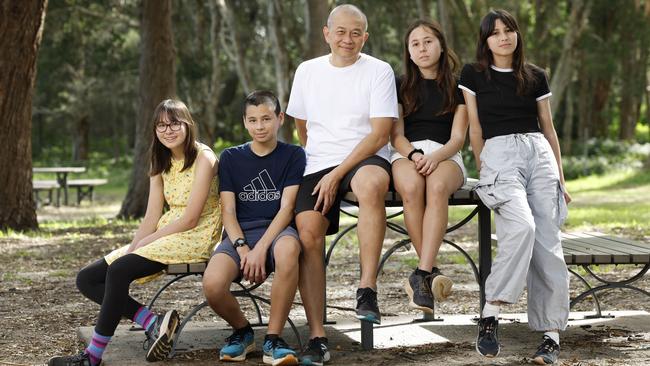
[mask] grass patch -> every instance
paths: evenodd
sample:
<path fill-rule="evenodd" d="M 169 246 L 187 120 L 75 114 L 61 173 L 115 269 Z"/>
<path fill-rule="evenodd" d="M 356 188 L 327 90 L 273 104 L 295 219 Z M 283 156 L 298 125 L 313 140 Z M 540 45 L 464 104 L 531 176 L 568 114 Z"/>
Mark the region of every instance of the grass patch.
<path fill-rule="evenodd" d="M 567 182 L 567 188 L 573 200 L 569 207 L 569 216 L 565 225 L 568 230 L 595 229 L 606 231 L 620 231 L 632 236 L 650 236 L 650 200 L 646 197 L 650 197 L 650 171 L 620 171 L 604 175 L 586 177 Z"/>

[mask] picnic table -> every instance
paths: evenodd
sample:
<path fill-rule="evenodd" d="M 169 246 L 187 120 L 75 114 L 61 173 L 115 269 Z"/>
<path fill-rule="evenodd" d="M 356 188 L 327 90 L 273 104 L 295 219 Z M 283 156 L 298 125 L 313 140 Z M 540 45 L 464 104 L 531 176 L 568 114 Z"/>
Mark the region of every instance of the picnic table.
<path fill-rule="evenodd" d="M 56 179 L 58 183 L 63 190 L 64 196 L 64 205 L 68 205 L 68 173 L 82 173 L 86 171 L 86 167 L 34 167 L 33 170 L 34 173 L 52 173 L 56 174 Z"/>
<path fill-rule="evenodd" d="M 492 259 L 491 254 L 492 241 L 491 236 L 491 211 L 482 202 L 474 190 L 478 180 L 469 178 L 466 184 L 449 197 L 449 206 L 472 206 L 472 210 L 463 219 L 447 228 L 446 232 L 450 233 L 462 227 L 476 217 L 478 221 L 477 230 L 477 238 L 479 250 L 478 257 L 478 265 L 474 260 L 462 247 L 447 239 L 442 240 L 461 253 L 471 267 L 476 280 L 480 288 L 480 309 L 485 303 L 485 293 L 484 288 L 485 282 L 491 270 Z M 408 233 L 403 226 L 390 220 L 402 214 L 402 201 L 400 195 L 393 188 L 385 195 L 385 208 L 398 208 L 399 211 L 387 216 L 387 228 L 406 236 L 406 239 L 398 241 L 385 251 L 381 258 L 377 275 L 381 273 L 385 263 L 395 251 L 410 245 L 410 239 L 408 239 Z M 361 342 L 363 350 L 369 350 L 373 348 L 373 323 L 361 321 Z M 341 229 L 334 239 L 330 241 L 325 256 L 326 267 L 336 245 L 346 234 L 357 227 L 357 222 Z M 354 193 L 350 192 L 343 197 L 343 202 L 347 203 L 347 209 L 343 204 L 340 211 L 348 216 L 357 217 L 350 207 L 359 205 Z M 422 319 L 427 321 L 434 320 L 434 315 L 430 314 Z M 327 312 L 325 311 L 324 320 L 327 324 Z"/>

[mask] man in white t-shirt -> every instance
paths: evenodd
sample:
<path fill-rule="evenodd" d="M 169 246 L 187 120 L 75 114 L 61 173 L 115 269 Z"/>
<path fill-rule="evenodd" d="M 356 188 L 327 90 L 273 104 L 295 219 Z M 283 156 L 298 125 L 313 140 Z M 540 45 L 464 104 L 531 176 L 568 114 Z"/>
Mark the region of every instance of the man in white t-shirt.
<path fill-rule="evenodd" d="M 303 249 L 300 265 L 300 290 L 310 328 L 310 342 L 301 357 L 302 363 L 320 365 L 330 359 L 323 324 L 325 274 L 323 260 L 324 236 L 338 232 L 339 207 L 342 196 L 345 192 L 353 191 L 359 200 L 358 234 L 360 245 L 361 278 L 357 295 L 357 318 L 379 324 L 380 314 L 377 303 L 376 276 L 386 225 L 384 198 L 390 183 L 390 168 L 387 144 L 391 127 L 398 115 L 394 74 L 389 64 L 360 52 L 368 37 L 366 16 L 354 5 L 342 5 L 333 9 L 322 32 L 331 50 L 331 54 L 303 62 L 296 70 L 287 111 L 295 120 L 301 144 L 305 146 L 307 161 L 305 175 L 299 189 L 296 204 L 296 222 Z"/>

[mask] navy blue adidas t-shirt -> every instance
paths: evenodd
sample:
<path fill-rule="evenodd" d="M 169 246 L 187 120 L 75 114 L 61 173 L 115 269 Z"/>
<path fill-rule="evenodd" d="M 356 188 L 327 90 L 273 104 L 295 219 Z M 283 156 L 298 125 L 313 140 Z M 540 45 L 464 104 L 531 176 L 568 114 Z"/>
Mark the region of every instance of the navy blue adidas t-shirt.
<path fill-rule="evenodd" d="M 220 184 L 220 192 L 228 191 L 235 193 L 237 218 L 239 223 L 261 220 L 272 220 L 280 209 L 281 196 L 284 188 L 288 186 L 297 185 L 301 183 L 306 163 L 306 157 L 303 148 L 295 145 L 278 142 L 276 148 L 269 154 L 265 156 L 258 156 L 252 151 L 249 143 L 229 148 L 223 151 L 220 157 L 218 173 Z"/>

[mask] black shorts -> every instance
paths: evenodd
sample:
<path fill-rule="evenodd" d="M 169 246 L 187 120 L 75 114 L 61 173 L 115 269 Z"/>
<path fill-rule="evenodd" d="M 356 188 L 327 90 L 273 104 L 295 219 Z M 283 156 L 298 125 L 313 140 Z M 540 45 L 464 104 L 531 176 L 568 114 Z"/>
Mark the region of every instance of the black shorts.
<path fill-rule="evenodd" d="M 338 192 L 331 207 L 325 216 L 329 223 L 326 235 L 334 234 L 338 232 L 339 228 L 340 203 L 344 195 L 351 191 L 351 181 L 358 170 L 365 165 L 373 165 L 378 166 L 384 169 L 390 177 L 391 175 L 391 164 L 386 160 L 376 155 L 374 155 L 365 159 L 360 162 L 344 176 L 340 183 Z M 311 194 L 322 177 L 336 168 L 335 166 L 304 176 L 297 194 L 295 212 L 296 215 L 305 211 L 313 211 L 318 197 L 319 196 Z"/>

